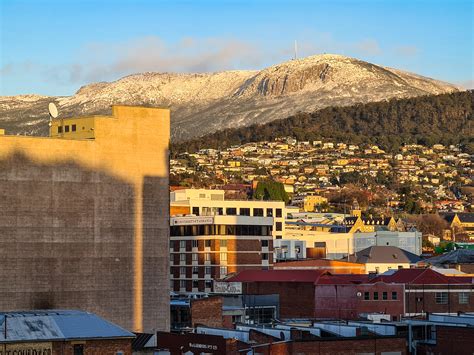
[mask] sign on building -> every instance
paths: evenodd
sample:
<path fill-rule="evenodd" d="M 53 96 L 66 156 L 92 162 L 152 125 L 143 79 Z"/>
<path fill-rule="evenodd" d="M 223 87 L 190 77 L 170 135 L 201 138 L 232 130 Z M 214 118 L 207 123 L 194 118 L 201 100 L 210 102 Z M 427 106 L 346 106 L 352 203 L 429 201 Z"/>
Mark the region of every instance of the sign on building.
<path fill-rule="evenodd" d="M 227 294 L 242 294 L 242 283 L 240 282 L 218 282 L 214 281 L 214 293 Z"/>
<path fill-rule="evenodd" d="M 23 354 L 27 355 L 31 354 L 40 355 L 52 355 L 52 343 L 48 342 L 43 343 L 15 343 L 3 345 L 0 346 L 0 355 L 23 355 Z"/>
<path fill-rule="evenodd" d="M 196 225 L 213 224 L 214 222 L 214 217 L 210 216 L 199 216 L 197 217 L 191 216 L 187 217 L 183 217 L 171 218 L 171 226 L 192 225 Z"/>

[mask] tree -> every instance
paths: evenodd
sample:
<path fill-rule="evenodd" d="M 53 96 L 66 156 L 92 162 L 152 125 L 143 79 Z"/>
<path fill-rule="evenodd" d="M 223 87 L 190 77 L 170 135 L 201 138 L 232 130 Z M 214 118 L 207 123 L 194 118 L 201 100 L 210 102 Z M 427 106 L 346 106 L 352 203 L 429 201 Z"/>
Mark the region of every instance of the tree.
<path fill-rule="evenodd" d="M 408 219 L 411 222 L 416 224 L 418 230 L 424 235 L 431 234 L 436 236 L 442 238 L 445 230 L 449 228 L 449 226 L 445 219 L 437 214 L 424 214 L 426 215 L 409 216 Z"/>
<path fill-rule="evenodd" d="M 272 180 L 266 180 L 258 182 L 258 183 L 254 193 L 254 198 L 262 200 L 276 200 L 283 201 L 288 204 L 289 198 L 287 192 L 286 192 L 282 183 Z"/>

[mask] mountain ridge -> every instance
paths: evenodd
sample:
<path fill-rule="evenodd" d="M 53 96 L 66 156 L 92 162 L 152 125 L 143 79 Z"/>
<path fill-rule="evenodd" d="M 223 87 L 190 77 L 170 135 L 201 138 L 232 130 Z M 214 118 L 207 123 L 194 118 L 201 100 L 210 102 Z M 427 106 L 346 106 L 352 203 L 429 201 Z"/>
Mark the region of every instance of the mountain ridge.
<path fill-rule="evenodd" d="M 60 114 L 64 116 L 110 113 L 111 104 L 125 104 L 169 107 L 172 111 L 172 136 L 174 140 L 182 141 L 226 128 L 262 123 L 287 117 L 300 111 L 311 112 L 329 106 L 341 106 L 400 98 L 459 91 L 456 86 L 429 78 L 339 55 L 323 54 L 280 63 L 260 70 L 237 70 L 208 73 L 165 73 L 149 72 L 132 74 L 111 82 L 99 82 L 81 86 L 73 96 L 53 97 L 38 95 L 25 95 L 0 97 L 0 127 L 14 133 L 47 135 L 47 102 L 52 101 L 59 105 Z"/>

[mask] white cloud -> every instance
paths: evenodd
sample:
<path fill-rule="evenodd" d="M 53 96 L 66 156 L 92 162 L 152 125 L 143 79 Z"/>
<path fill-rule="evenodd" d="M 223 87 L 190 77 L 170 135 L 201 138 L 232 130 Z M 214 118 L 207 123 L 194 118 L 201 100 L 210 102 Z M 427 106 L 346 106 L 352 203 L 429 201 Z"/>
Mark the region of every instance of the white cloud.
<path fill-rule="evenodd" d="M 399 46 L 394 48 L 394 53 L 399 56 L 406 57 L 414 57 L 418 55 L 420 51 L 419 48 L 413 45 L 402 45 L 404 46 Z"/>

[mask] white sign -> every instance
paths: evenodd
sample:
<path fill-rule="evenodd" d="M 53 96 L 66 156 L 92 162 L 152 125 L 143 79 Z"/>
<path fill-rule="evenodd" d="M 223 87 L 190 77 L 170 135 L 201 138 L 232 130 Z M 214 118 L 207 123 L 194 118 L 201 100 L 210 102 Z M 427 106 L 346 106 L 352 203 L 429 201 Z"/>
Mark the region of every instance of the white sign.
<path fill-rule="evenodd" d="M 214 293 L 231 294 L 242 294 L 242 283 L 240 282 L 218 282 L 214 281 Z"/>
<path fill-rule="evenodd" d="M 190 216 L 188 217 L 181 217 L 171 218 L 170 221 L 171 226 L 190 225 L 194 225 L 213 224 L 214 222 L 214 217 L 210 216 L 206 216 L 198 217 Z"/>

